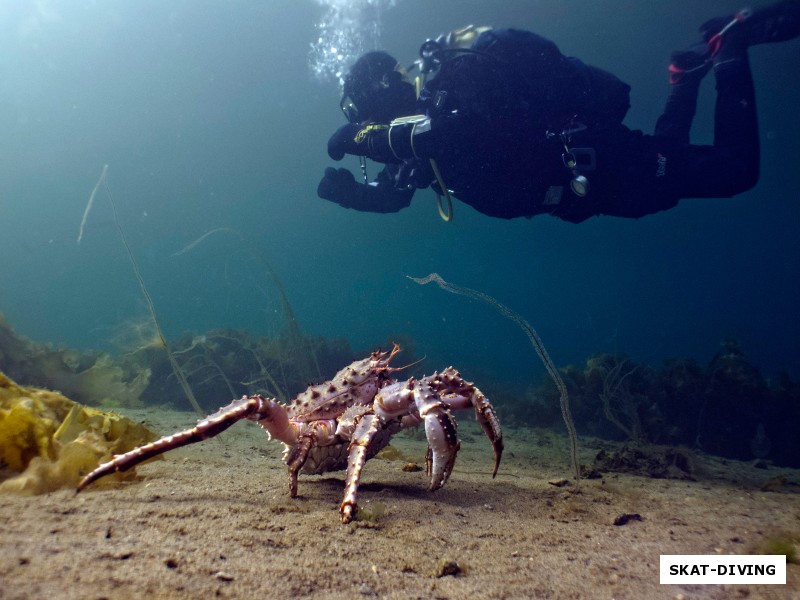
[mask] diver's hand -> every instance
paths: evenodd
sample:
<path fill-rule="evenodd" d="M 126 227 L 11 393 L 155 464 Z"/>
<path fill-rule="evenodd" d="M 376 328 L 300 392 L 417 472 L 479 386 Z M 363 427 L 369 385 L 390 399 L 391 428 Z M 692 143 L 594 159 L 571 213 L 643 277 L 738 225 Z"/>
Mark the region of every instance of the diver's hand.
<path fill-rule="evenodd" d="M 330 167 L 325 169 L 325 173 L 318 186 L 317 193 L 319 197 L 336 203 L 348 209 L 359 194 L 359 185 L 355 180 L 354 175 L 348 170 L 343 168 L 335 169 Z"/>
<path fill-rule="evenodd" d="M 342 160 L 345 154 L 356 154 L 357 146 L 355 140 L 355 136 L 361 128 L 359 124 L 348 124 L 339 128 L 330 138 L 328 142 L 328 153 L 331 159 L 338 161 Z"/>
<path fill-rule="evenodd" d="M 379 173 L 376 181 L 371 184 L 364 184 L 356 181 L 354 175 L 346 169 L 327 168 L 323 177 L 319 184 L 317 192 L 319 197 L 336 203 L 345 208 L 368 212 L 383 213 L 396 212 L 408 206 L 414 194 L 414 189 L 396 189 L 391 183 L 392 176 L 385 170 Z"/>
<path fill-rule="evenodd" d="M 340 161 L 347 154 L 367 157 L 378 162 L 386 163 L 391 162 L 401 162 L 390 149 L 388 137 L 389 126 L 384 124 L 372 123 L 368 124 L 347 124 L 338 129 L 331 137 L 328 142 L 328 153 L 332 160 Z"/>

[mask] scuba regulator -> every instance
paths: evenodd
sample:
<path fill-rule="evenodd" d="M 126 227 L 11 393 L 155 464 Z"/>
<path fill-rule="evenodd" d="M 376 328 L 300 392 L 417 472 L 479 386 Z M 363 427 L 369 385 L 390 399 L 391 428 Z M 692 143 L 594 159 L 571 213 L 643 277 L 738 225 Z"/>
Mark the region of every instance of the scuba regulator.
<path fill-rule="evenodd" d="M 431 74 L 437 72 L 448 54 L 461 53 L 487 54 L 470 48 L 479 35 L 492 29 L 493 27 L 468 25 L 462 28 L 454 30 L 446 34 L 439 35 L 436 39 L 428 39 L 420 46 L 419 57 L 409 68 L 409 72 L 414 68 L 418 68 L 420 75 L 417 79 L 417 94 Z"/>

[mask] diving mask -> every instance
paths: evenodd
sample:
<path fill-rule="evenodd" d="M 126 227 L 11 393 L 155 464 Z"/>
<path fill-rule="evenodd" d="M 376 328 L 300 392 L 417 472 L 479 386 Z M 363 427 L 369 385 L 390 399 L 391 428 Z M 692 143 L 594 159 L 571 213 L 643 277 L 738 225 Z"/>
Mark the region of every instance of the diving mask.
<path fill-rule="evenodd" d="M 360 111 L 351 96 L 346 94 L 340 101 L 340 108 L 348 122 L 352 124 L 356 124 L 361 122 Z"/>

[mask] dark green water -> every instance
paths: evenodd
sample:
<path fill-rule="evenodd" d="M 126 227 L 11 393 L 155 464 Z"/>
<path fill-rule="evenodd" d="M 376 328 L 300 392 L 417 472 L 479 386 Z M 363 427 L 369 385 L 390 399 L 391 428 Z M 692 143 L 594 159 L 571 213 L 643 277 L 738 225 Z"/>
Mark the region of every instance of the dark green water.
<path fill-rule="evenodd" d="M 800 375 L 800 235 L 800 196 L 796 174 L 800 153 L 800 80 L 800 44 L 794 42 L 752 50 L 762 132 L 762 178 L 756 189 L 730 200 L 685 200 L 674 210 L 635 221 L 599 217 L 575 226 L 544 216 L 532 220 L 494 221 L 457 202 L 452 224 L 439 220 L 431 191 L 418 192 L 411 208 L 393 216 L 356 213 L 318 199 L 314 190 L 329 160 L 325 151 L 328 137 L 342 122 L 336 81 L 314 77 L 308 58 L 327 8 L 315 2 L 117 1 L 32 2 L 28 0 L 0 5 L 0 309 L 18 332 L 40 342 L 114 350 L 132 323 L 148 320 L 143 298 L 116 231 L 106 196 L 98 192 L 80 244 L 75 243 L 87 199 L 105 163 L 121 220 L 168 337 L 225 326 L 268 335 L 282 327 L 281 304 L 258 256 L 268 259 L 281 279 L 302 330 L 314 335 L 346 338 L 359 354 L 400 335 L 413 339 L 428 371 L 453 363 L 473 379 L 524 388 L 544 373 L 523 332 L 485 305 L 407 280 L 436 270 L 451 282 L 484 291 L 523 315 L 538 331 L 557 365 L 580 364 L 596 352 L 624 352 L 639 362 L 657 365 L 670 356 L 690 357 L 706 365 L 726 338 L 733 338 L 765 376 Z M 528 27 L 556 41 L 563 51 L 612 71 L 632 85 L 632 107 L 625 124 L 651 132 L 664 100 L 669 52 L 693 41 L 699 23 L 739 7 L 725 1 L 652 3 L 629 0 L 508 0 L 503 2 L 398 0 L 396 5 L 354 10 L 355 2 L 327 3 L 340 8 L 339 16 L 362 15 L 356 30 L 371 45 L 380 22 L 379 44 L 410 64 L 424 39 L 467 23 Z M 693 135 L 696 143 L 711 143 L 714 84 L 707 78 Z M 216 232 L 185 254 L 173 255 L 215 227 L 236 230 Z M 343 164 L 357 172 L 353 158 Z"/>

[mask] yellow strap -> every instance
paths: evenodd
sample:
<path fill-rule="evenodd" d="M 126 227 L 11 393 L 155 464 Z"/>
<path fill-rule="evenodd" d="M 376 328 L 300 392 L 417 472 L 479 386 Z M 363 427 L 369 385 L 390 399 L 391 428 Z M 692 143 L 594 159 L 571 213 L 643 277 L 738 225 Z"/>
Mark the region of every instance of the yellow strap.
<path fill-rule="evenodd" d="M 365 139 L 368 133 L 379 130 L 388 129 L 388 125 L 382 124 L 370 124 L 357 132 L 353 140 L 360 145 Z"/>

